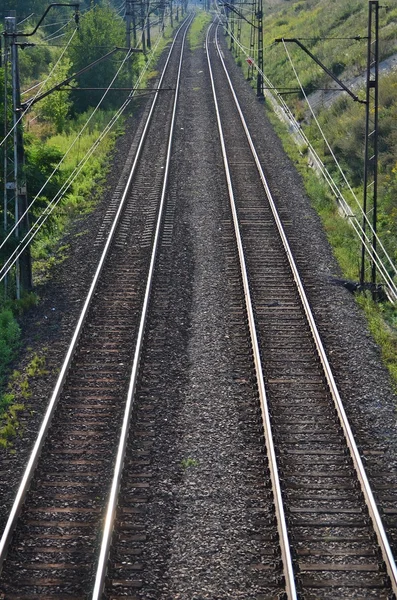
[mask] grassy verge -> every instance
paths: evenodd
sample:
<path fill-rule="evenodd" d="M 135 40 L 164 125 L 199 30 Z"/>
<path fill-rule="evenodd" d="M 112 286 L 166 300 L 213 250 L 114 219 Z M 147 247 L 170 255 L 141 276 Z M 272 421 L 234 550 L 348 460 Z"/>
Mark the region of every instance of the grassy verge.
<path fill-rule="evenodd" d="M 41 355 L 35 353 L 31 353 L 29 361 L 23 372 L 14 370 L 8 380 L 6 390 L 0 398 L 0 448 L 8 449 L 12 451 L 13 442 L 12 441 L 15 436 L 23 432 L 19 419 L 19 414 L 27 409 L 26 402 L 31 398 L 31 384 L 33 380 L 47 375 L 46 362 L 45 353 L 47 349 L 43 348 Z"/>
<path fill-rule="evenodd" d="M 326 184 L 308 165 L 306 156 L 301 154 L 289 135 L 285 127 L 268 107 L 267 112 L 275 130 L 282 142 L 284 149 L 292 160 L 302 176 L 306 191 L 313 206 L 321 218 L 325 232 L 344 277 L 353 280 L 358 280 L 360 254 L 359 242 L 347 220 L 340 216 L 335 199 Z M 356 296 L 357 303 L 363 310 L 367 320 L 369 329 L 375 341 L 379 345 L 384 363 L 388 369 L 395 389 L 397 390 L 397 307 L 389 303 L 376 303 L 367 295 Z"/>
<path fill-rule="evenodd" d="M 122 117 L 111 132 L 103 139 L 72 184 L 70 188 L 53 213 L 50 226 L 41 230 L 32 247 L 33 269 L 34 280 L 36 285 L 50 279 L 54 268 L 67 258 L 69 247 L 62 243 L 62 238 L 70 224 L 77 218 L 93 211 L 104 189 L 117 137 L 124 133 L 124 121 Z M 47 374 L 44 356 L 31 355 L 27 365 L 23 372 L 15 371 L 10 374 L 10 365 L 15 358 L 20 346 L 21 332 L 16 318 L 40 300 L 35 294 L 30 294 L 17 301 L 0 301 L 0 448 L 7 449 L 12 452 L 12 439 L 22 431 L 18 415 L 28 408 L 27 402 L 31 395 L 31 380 Z M 87 120 L 88 114 L 80 115 L 73 123 L 69 123 L 67 133 L 55 135 L 51 134 L 51 128 L 41 126 L 30 132 L 41 139 L 42 143 L 54 148 L 62 154 L 68 153 L 60 168 L 66 177 L 76 168 L 89 150 L 111 118 L 113 113 L 109 111 L 98 111 L 76 143 L 72 144 L 76 137 Z M 168 27 L 151 58 L 153 67 L 174 34 Z M 157 76 L 157 71 L 148 69 L 139 87 L 151 87 L 151 79 Z M 141 56 L 141 69 L 145 66 L 146 57 Z"/>
<path fill-rule="evenodd" d="M 103 191 L 116 139 L 123 131 L 123 123 L 121 122 L 104 138 L 74 181 L 71 187 L 53 213 L 51 226 L 40 233 L 32 248 L 33 272 L 35 283 L 41 283 L 50 277 L 53 266 L 63 261 L 67 255 L 67 246 L 59 247 L 60 241 L 70 223 L 77 218 L 92 211 L 99 200 Z M 61 166 L 61 170 L 67 178 L 79 164 L 98 137 L 104 126 L 111 117 L 111 113 L 100 113 L 92 126 L 72 145 L 87 115 L 81 118 L 66 134 L 51 136 L 46 140 L 46 144 L 58 150 L 63 154 L 68 153 Z"/>
<path fill-rule="evenodd" d="M 15 396 L 10 389 L 5 390 L 5 384 L 9 365 L 15 356 L 19 348 L 21 332 L 17 322 L 12 312 L 9 308 L 5 308 L 0 313 L 0 384 L 3 390 L 0 396 L 0 447 L 6 447 L 8 443 L 9 438 L 15 435 L 17 427 L 17 413 L 21 408 L 15 401 Z"/>
<path fill-rule="evenodd" d="M 190 49 L 193 50 L 200 47 L 203 43 L 205 39 L 205 34 L 207 26 L 212 20 L 210 13 L 202 11 L 199 11 L 195 16 L 194 20 L 189 30 L 188 35 L 188 41 Z"/>

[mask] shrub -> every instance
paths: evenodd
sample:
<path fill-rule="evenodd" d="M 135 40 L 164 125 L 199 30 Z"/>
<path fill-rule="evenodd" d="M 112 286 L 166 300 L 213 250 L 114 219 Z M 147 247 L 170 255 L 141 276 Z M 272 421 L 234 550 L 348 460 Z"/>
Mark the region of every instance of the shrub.
<path fill-rule="evenodd" d="M 11 310 L 5 309 L 0 312 L 0 383 L 3 381 L 7 368 L 14 357 L 20 341 L 20 328 Z"/>

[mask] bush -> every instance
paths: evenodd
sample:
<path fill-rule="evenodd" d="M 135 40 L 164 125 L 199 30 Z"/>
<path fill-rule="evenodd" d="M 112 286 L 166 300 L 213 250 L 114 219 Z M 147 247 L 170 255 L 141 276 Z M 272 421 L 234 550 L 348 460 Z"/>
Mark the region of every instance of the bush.
<path fill-rule="evenodd" d="M 13 315 L 12 311 L 8 309 L 5 309 L 0 312 L 0 383 L 2 383 L 6 374 L 7 368 L 14 357 L 19 345 L 20 337 L 20 328 Z"/>

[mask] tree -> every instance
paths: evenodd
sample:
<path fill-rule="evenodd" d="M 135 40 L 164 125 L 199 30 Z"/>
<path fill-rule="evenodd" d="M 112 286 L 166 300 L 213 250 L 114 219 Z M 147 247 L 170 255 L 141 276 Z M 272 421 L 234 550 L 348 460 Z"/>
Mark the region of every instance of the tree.
<path fill-rule="evenodd" d="M 68 55 L 74 67 L 75 72 L 77 72 L 104 55 L 117 46 L 121 47 L 125 46 L 125 27 L 123 22 L 109 5 L 104 6 L 95 6 L 92 10 L 85 14 L 81 21 L 78 33 L 69 49 Z M 96 88 L 107 88 L 115 74 L 120 63 L 120 55 L 115 54 L 89 70 L 78 78 L 79 87 Z M 90 107 L 95 106 L 103 95 L 103 91 L 88 90 L 84 92 L 76 92 L 71 95 L 77 112 L 83 112 Z M 102 106 L 104 108 L 117 105 L 120 95 L 110 92 Z M 118 79 L 119 84 L 123 79 Z"/>
<path fill-rule="evenodd" d="M 57 133 L 62 133 L 65 127 L 65 125 L 72 103 L 70 99 L 71 90 L 60 90 L 51 93 L 38 103 L 37 107 L 41 117 L 45 118 L 54 124 Z M 62 63 L 58 63 L 52 74 L 49 78 L 42 92 L 44 92 L 50 89 L 67 78 L 71 70 L 71 63 L 68 58 L 64 58 Z M 53 66 L 50 62 L 49 69 L 51 73 Z"/>
<path fill-rule="evenodd" d="M 49 145 L 44 144 L 39 140 L 31 135 L 26 135 L 26 164 L 25 171 L 28 184 L 29 203 L 40 193 L 40 195 L 36 200 L 30 212 L 34 220 L 38 217 L 50 201 L 54 198 L 61 188 L 68 175 L 65 171 L 58 169 L 54 175 L 52 174 L 61 159 L 63 155 L 61 151 Z M 46 229 L 52 229 L 53 221 L 50 217 L 46 223 Z M 52 177 L 46 185 L 46 183 L 51 175 Z"/>

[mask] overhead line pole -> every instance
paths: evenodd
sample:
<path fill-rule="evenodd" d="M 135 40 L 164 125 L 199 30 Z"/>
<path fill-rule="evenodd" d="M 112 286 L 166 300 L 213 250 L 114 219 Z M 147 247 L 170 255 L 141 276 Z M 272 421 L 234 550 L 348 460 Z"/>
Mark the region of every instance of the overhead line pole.
<path fill-rule="evenodd" d="M 256 16 L 258 24 L 257 26 L 258 30 L 258 58 L 257 65 L 258 63 L 257 76 L 257 98 L 263 98 L 263 77 L 264 65 L 263 42 L 263 0 L 258 0 Z"/>
<path fill-rule="evenodd" d="M 4 52 L 4 142 L 3 146 L 4 156 L 4 210 L 3 221 L 4 231 L 7 232 L 8 222 L 7 214 L 8 210 L 8 192 L 7 183 L 8 161 L 8 73 L 9 51 L 9 45 L 5 37 Z"/>
<path fill-rule="evenodd" d="M 3 191 L 4 195 L 3 202 L 3 227 L 5 236 L 7 235 L 8 223 L 8 198 L 9 194 L 8 185 L 8 165 L 9 161 L 8 154 L 8 74 L 9 52 L 9 44 L 6 37 L 5 39 L 4 48 L 4 141 L 3 148 L 4 156 L 3 160 L 4 178 L 4 184 Z M 8 281 L 6 276 L 4 283 L 4 296 L 7 297 L 7 289 Z"/>
<path fill-rule="evenodd" d="M 8 229 L 7 216 L 9 200 L 8 192 L 12 190 L 14 197 L 14 208 L 15 240 L 19 240 L 20 234 L 29 230 L 29 218 L 27 194 L 25 175 L 25 159 L 23 139 L 23 126 L 21 118 L 20 87 L 18 53 L 19 46 L 33 45 L 18 42 L 18 37 L 29 37 L 35 34 L 50 9 L 55 6 L 73 6 L 75 10 L 75 19 L 78 24 L 78 3 L 54 3 L 49 5 L 33 30 L 28 33 L 17 31 L 17 22 L 15 10 L 11 12 L 11 16 L 5 17 L 5 29 L 3 33 L 5 40 L 5 45 L 9 51 L 11 59 L 12 94 L 13 124 L 13 178 L 9 182 L 8 163 L 8 154 L 6 148 L 5 169 L 4 227 Z M 31 257 L 30 249 L 28 245 L 16 262 L 16 273 L 15 282 L 17 299 L 21 298 L 21 291 L 29 291 L 33 288 Z M 8 119 L 5 114 L 5 126 L 7 130 Z M 20 222 L 20 215 L 24 215 Z M 7 96 L 7 87 L 4 92 Z"/>
<path fill-rule="evenodd" d="M 238 15 L 237 28 L 237 40 L 238 42 L 236 50 L 236 56 L 240 56 L 241 52 L 241 46 L 240 48 L 241 41 L 242 21 L 242 19 L 240 15 Z"/>
<path fill-rule="evenodd" d="M 141 35 L 142 49 L 145 54 L 146 54 L 146 47 L 145 26 L 145 11 L 144 2 L 145 1 L 141 0 L 140 4 L 140 8 L 141 28 Z"/>
<path fill-rule="evenodd" d="M 255 26 L 253 25 L 253 21 L 255 17 L 256 9 L 256 0 L 253 1 L 252 8 L 252 13 L 251 17 L 252 19 L 250 31 L 250 55 L 252 59 L 248 64 L 248 70 L 247 79 L 251 81 L 254 75 L 254 62 L 255 58 L 254 56 L 255 52 L 256 30 Z"/>
<path fill-rule="evenodd" d="M 368 32 L 367 41 L 366 100 L 362 100 L 353 92 L 336 76 L 296 38 L 278 38 L 274 42 L 294 42 L 305 52 L 345 91 L 356 101 L 366 106 L 365 127 L 364 170 L 363 193 L 363 218 L 361 244 L 361 256 L 359 282 L 361 289 L 370 288 L 374 299 L 378 299 L 379 287 L 376 283 L 377 222 L 378 206 L 378 170 L 379 148 L 379 7 L 379 0 L 369 0 Z M 372 225 L 372 237 L 370 254 L 371 270 L 371 279 L 369 284 L 365 281 L 367 241 L 368 220 Z M 355 40 L 364 38 L 356 35 Z"/>
<path fill-rule="evenodd" d="M 230 51 L 233 52 L 234 48 L 234 25 L 235 19 L 234 17 L 235 13 L 233 9 L 230 13 L 230 29 L 231 33 L 230 38 Z M 234 0 L 230 0 L 231 5 L 235 4 L 234 3 Z"/>
<path fill-rule="evenodd" d="M 369 5 L 367 60 L 366 89 L 366 114 L 365 137 L 364 166 L 363 215 L 363 234 L 361 256 L 360 285 L 365 282 L 365 235 L 368 216 L 372 210 L 372 224 L 373 232 L 372 236 L 371 267 L 371 283 L 376 294 L 376 274 L 377 222 L 378 155 L 378 143 L 379 79 L 379 0 L 370 0 Z"/>
<path fill-rule="evenodd" d="M 126 28 L 126 47 L 129 48 L 131 47 L 131 30 L 132 4 L 131 0 L 126 0 L 125 12 Z"/>
<path fill-rule="evenodd" d="M 146 19 L 147 39 L 147 49 L 150 50 L 151 48 L 151 41 L 150 22 L 150 12 L 151 14 L 150 5 L 150 0 L 147 0 L 147 15 Z"/>
<path fill-rule="evenodd" d="M 20 225 L 15 227 L 15 240 L 19 239 L 21 232 L 29 230 L 29 216 L 27 212 L 27 196 L 26 181 L 24 177 L 24 168 L 25 162 L 22 125 L 20 121 L 20 85 L 19 74 L 17 34 L 17 22 L 14 10 L 14 15 L 5 18 L 5 28 L 4 35 L 10 52 L 11 62 L 12 97 L 13 123 L 13 171 L 12 180 L 8 182 L 8 168 L 4 174 L 6 193 L 4 210 L 8 212 L 8 190 L 13 191 L 14 201 L 14 221 L 17 225 L 21 214 L 25 215 Z M 20 299 L 22 290 L 32 290 L 32 274 L 30 248 L 27 248 L 15 264 L 16 268 L 15 282 L 16 290 L 16 298 Z M 7 218 L 6 214 L 5 223 Z"/>
<path fill-rule="evenodd" d="M 229 2 L 224 1 L 221 5 L 225 7 L 225 12 L 228 23 L 228 29 L 229 27 L 229 19 L 228 17 L 230 12 L 237 14 L 240 19 L 244 19 L 251 27 L 251 39 L 250 37 L 251 50 L 254 50 L 255 34 L 256 29 L 258 33 L 258 45 L 257 74 L 257 98 L 263 98 L 263 71 L 264 67 L 263 54 L 263 0 L 254 0 L 253 7 L 253 14 L 252 21 L 250 21 L 234 6 L 233 1 Z M 248 64 L 252 69 L 252 76 L 253 74 L 253 62 Z M 254 16 L 258 23 L 254 25 Z M 233 39 L 234 27 L 233 25 L 232 34 Z M 248 71 L 248 79 L 250 79 L 249 75 L 250 69 Z M 232 41 L 231 43 L 230 49 L 232 49 Z"/>

